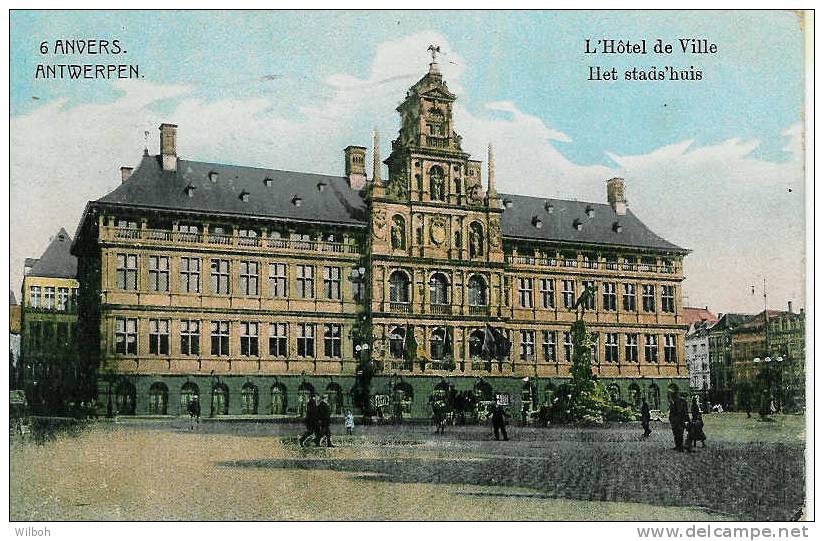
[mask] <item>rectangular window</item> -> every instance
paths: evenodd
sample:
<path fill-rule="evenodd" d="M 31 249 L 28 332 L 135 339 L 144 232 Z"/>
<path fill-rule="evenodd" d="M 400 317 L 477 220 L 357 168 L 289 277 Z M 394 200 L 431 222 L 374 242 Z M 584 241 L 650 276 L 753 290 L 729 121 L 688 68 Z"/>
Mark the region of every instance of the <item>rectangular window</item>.
<path fill-rule="evenodd" d="M 254 296 L 258 295 L 259 263 L 254 261 L 240 261 L 240 273 L 239 277 L 240 293 L 241 295 L 250 296 Z"/>
<path fill-rule="evenodd" d="M 617 256 L 611 255 L 606 255 L 604 265 L 607 270 L 617 270 L 618 264 Z"/>
<path fill-rule="evenodd" d="M 69 306 L 69 288 L 57 288 L 57 310 L 62 311 L 66 311 Z"/>
<path fill-rule="evenodd" d="M 655 285 L 642 285 L 642 306 L 644 312 L 655 312 Z"/>
<path fill-rule="evenodd" d="M 286 297 L 287 293 L 286 265 L 282 263 L 269 263 L 269 293 L 271 297 Z"/>
<path fill-rule="evenodd" d="M 540 279 L 540 290 L 542 302 L 542 308 L 547 309 L 555 309 L 555 294 L 554 279 Z"/>
<path fill-rule="evenodd" d="M 563 266 L 567 267 L 571 267 L 573 268 L 578 266 L 577 255 L 575 254 L 563 254 Z"/>
<path fill-rule="evenodd" d="M 633 257 L 624 256 L 623 262 L 622 269 L 626 271 L 631 271 L 635 270 L 635 266 L 637 259 Z"/>
<path fill-rule="evenodd" d="M 670 285 L 666 285 L 661 287 L 661 308 L 663 312 L 674 313 L 675 311 L 675 287 Z"/>
<path fill-rule="evenodd" d="M 198 239 L 199 230 L 198 226 L 194 225 L 186 224 L 178 224 L 178 239 L 183 242 L 196 242 Z"/>
<path fill-rule="evenodd" d="M 307 265 L 297 265 L 296 269 L 297 273 L 296 278 L 298 298 L 314 298 L 314 267 Z"/>
<path fill-rule="evenodd" d="M 115 352 L 119 354 L 137 354 L 137 319 L 133 318 L 116 318 L 115 323 Z"/>
<path fill-rule="evenodd" d="M 636 311 L 636 301 L 635 284 L 629 283 L 625 283 L 623 286 L 623 311 L 634 312 Z"/>
<path fill-rule="evenodd" d="M 532 299 L 532 278 L 518 278 L 519 302 L 520 307 L 525 308 L 532 308 L 533 304 Z"/>
<path fill-rule="evenodd" d="M 259 356 L 259 337 L 258 330 L 260 325 L 256 322 L 240 322 L 240 353 L 244 356 Z"/>
<path fill-rule="evenodd" d="M 116 273 L 117 287 L 121 290 L 133 291 L 137 290 L 137 255 L 133 254 L 117 254 L 116 258 L 117 260 Z"/>
<path fill-rule="evenodd" d="M 168 257 L 158 256 L 149 256 L 149 285 L 150 291 L 159 292 L 167 292 L 169 289 L 169 261 Z"/>
<path fill-rule="evenodd" d="M 49 310 L 54 309 L 55 305 L 55 287 L 44 287 L 44 291 L 43 308 Z"/>
<path fill-rule="evenodd" d="M 555 362 L 556 358 L 556 331 L 543 331 L 543 344 L 542 342 L 544 360 L 548 362 Z"/>
<path fill-rule="evenodd" d="M 657 335 L 646 334 L 645 337 L 645 361 L 652 363 L 658 363 L 658 358 Z"/>
<path fill-rule="evenodd" d="M 340 299 L 340 273 L 341 271 L 339 267 L 324 267 L 323 271 L 324 289 L 324 296 L 328 299 Z"/>
<path fill-rule="evenodd" d="M 341 358 L 341 326 L 338 324 L 324 324 L 324 355 L 328 358 Z"/>
<path fill-rule="evenodd" d="M 638 334 L 632 333 L 626 333 L 625 336 L 625 362 L 630 363 L 638 363 Z"/>
<path fill-rule="evenodd" d="M 572 337 L 570 332 L 564 332 L 563 335 L 564 362 L 572 362 L 573 346 Z"/>
<path fill-rule="evenodd" d="M 269 323 L 269 355 L 273 357 L 285 357 L 288 355 L 287 350 L 287 325 L 284 323 Z"/>
<path fill-rule="evenodd" d="M 587 297 L 583 307 L 588 310 L 596 310 L 597 287 L 595 281 L 584 280 L 586 281 L 582 281 L 582 291 L 588 288 L 592 288 L 594 292 L 592 296 Z"/>
<path fill-rule="evenodd" d="M 520 360 L 534 360 L 535 354 L 534 331 L 528 330 L 520 330 Z"/>
<path fill-rule="evenodd" d="M 228 295 L 230 292 L 230 267 L 229 260 L 213 259 L 211 261 L 211 279 L 212 293 L 217 294 Z"/>
<path fill-rule="evenodd" d="M 149 353 L 157 355 L 169 355 L 169 320 L 149 319 Z"/>
<path fill-rule="evenodd" d="M 676 335 L 672 334 L 665 335 L 664 352 L 664 361 L 668 363 L 673 363 L 677 362 Z"/>
<path fill-rule="evenodd" d="M 31 308 L 39 308 L 41 305 L 41 286 L 30 286 L 30 304 Z"/>
<path fill-rule="evenodd" d="M 302 357 L 314 357 L 314 346 L 315 324 L 298 324 L 297 351 L 297 356 Z"/>
<path fill-rule="evenodd" d="M 562 295 L 564 308 L 570 310 L 574 309 L 575 301 L 575 282 L 572 280 L 562 280 Z"/>
<path fill-rule="evenodd" d="M 180 264 L 180 291 L 186 293 L 200 293 L 200 269 L 201 261 L 199 258 L 191 257 L 181 257 Z"/>
<path fill-rule="evenodd" d="M 181 354 L 186 355 L 199 355 L 200 329 L 200 322 L 196 320 L 181 320 L 180 325 L 180 346 Z"/>
<path fill-rule="evenodd" d="M 609 363 L 619 363 L 618 333 L 605 333 L 605 361 Z"/>
<path fill-rule="evenodd" d="M 229 356 L 229 321 L 211 321 L 211 354 L 217 356 Z"/>
<path fill-rule="evenodd" d="M 640 270 L 643 272 L 654 272 L 656 264 L 655 258 L 644 257 L 641 261 Z"/>
<path fill-rule="evenodd" d="M 603 283 L 603 304 L 602 308 L 606 311 L 613 311 L 617 310 L 617 306 L 616 283 Z"/>

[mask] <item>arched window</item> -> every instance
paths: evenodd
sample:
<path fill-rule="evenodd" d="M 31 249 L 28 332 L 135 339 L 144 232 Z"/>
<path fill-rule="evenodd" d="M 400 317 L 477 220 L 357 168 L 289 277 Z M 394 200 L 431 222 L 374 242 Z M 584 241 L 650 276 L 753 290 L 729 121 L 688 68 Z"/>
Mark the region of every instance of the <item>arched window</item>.
<path fill-rule="evenodd" d="M 489 383 L 482 379 L 479 379 L 474 386 L 473 390 L 477 401 L 490 401 L 494 399 L 494 396 L 492 387 Z"/>
<path fill-rule="evenodd" d="M 406 232 L 404 218 L 400 215 L 394 215 L 392 219 L 391 234 L 391 247 L 394 249 L 398 249 L 402 250 L 405 249 Z"/>
<path fill-rule="evenodd" d="M 636 409 L 640 409 L 641 405 L 641 394 L 640 387 L 635 383 L 629 384 L 629 400 L 630 404 L 635 406 Z"/>
<path fill-rule="evenodd" d="M 395 326 L 390 332 L 389 338 L 390 354 L 391 358 L 400 359 L 404 358 L 404 349 L 406 330 L 403 326 Z"/>
<path fill-rule="evenodd" d="M 611 400 L 615 403 L 620 403 L 621 399 L 621 393 L 620 388 L 616 383 L 612 383 L 607 386 L 607 391 L 609 395 Z"/>
<path fill-rule="evenodd" d="M 274 383 L 271 389 L 271 406 L 272 414 L 277 415 L 284 415 L 287 410 L 287 394 L 284 384 Z"/>
<path fill-rule="evenodd" d="M 485 335 L 484 331 L 480 329 L 476 329 L 470 334 L 469 339 L 469 352 L 470 358 L 478 358 L 482 357 L 483 353 L 483 344 Z"/>
<path fill-rule="evenodd" d="M 310 383 L 303 381 L 298 388 L 298 408 L 297 412 L 300 417 L 304 417 L 305 416 L 309 400 L 315 394 L 314 387 Z"/>
<path fill-rule="evenodd" d="M 661 409 L 660 391 L 659 387 L 653 383 L 651 383 L 648 390 L 648 403 L 652 409 Z"/>
<path fill-rule="evenodd" d="M 446 332 L 444 328 L 435 328 L 430 335 L 430 356 L 432 360 L 442 360 L 444 356 L 446 348 L 445 346 L 446 338 Z"/>
<path fill-rule="evenodd" d="M 469 253 L 471 258 L 480 257 L 484 256 L 484 239 L 483 226 L 477 222 L 472 222 L 469 227 Z"/>
<path fill-rule="evenodd" d="M 135 403 L 136 393 L 134 385 L 130 382 L 126 380 L 122 380 L 118 385 L 116 389 L 116 404 L 115 404 L 117 411 L 120 415 L 134 415 L 135 411 Z"/>
<path fill-rule="evenodd" d="M 670 401 L 673 401 L 679 396 L 680 390 L 678 385 L 674 383 L 670 383 L 667 388 L 668 392 L 668 397 Z"/>
<path fill-rule="evenodd" d="M 448 287 L 448 282 L 446 276 L 442 273 L 434 273 L 430 279 L 430 304 L 439 305 L 445 305 L 449 304 Z"/>
<path fill-rule="evenodd" d="M 444 176 L 444 170 L 439 166 L 436 165 L 429 169 L 430 185 L 430 199 L 438 201 L 445 201 L 446 195 Z"/>
<path fill-rule="evenodd" d="M 149 413 L 155 415 L 167 415 L 168 393 L 168 389 L 166 385 L 161 382 L 154 382 L 149 389 Z"/>
<path fill-rule="evenodd" d="M 393 403 L 396 410 L 399 408 L 403 414 L 410 414 L 411 412 L 412 404 L 414 396 L 414 391 L 411 385 L 404 381 L 396 383 L 393 389 Z"/>
<path fill-rule="evenodd" d="M 406 274 L 401 271 L 396 271 L 391 274 L 389 279 L 390 287 L 390 302 L 405 303 L 409 303 L 409 280 Z"/>
<path fill-rule="evenodd" d="M 330 406 L 331 414 L 336 415 L 342 414 L 343 404 L 343 394 L 340 385 L 334 382 L 330 382 L 327 386 L 325 392 L 329 406 Z"/>
<path fill-rule="evenodd" d="M 258 388 L 250 382 L 246 382 L 241 389 L 241 414 L 254 415 L 258 413 Z"/>
<path fill-rule="evenodd" d="M 211 412 L 213 416 L 224 415 L 228 414 L 229 398 L 229 392 L 228 388 L 225 384 L 220 383 L 213 385 L 212 392 Z"/>
<path fill-rule="evenodd" d="M 484 278 L 478 275 L 472 275 L 468 281 L 468 301 L 470 306 L 486 306 L 488 302 L 487 297 L 487 290 Z"/>
<path fill-rule="evenodd" d="M 190 403 L 195 397 L 199 395 L 199 388 L 194 382 L 187 382 L 182 385 L 180 393 L 180 409 L 179 414 L 186 414 Z"/>

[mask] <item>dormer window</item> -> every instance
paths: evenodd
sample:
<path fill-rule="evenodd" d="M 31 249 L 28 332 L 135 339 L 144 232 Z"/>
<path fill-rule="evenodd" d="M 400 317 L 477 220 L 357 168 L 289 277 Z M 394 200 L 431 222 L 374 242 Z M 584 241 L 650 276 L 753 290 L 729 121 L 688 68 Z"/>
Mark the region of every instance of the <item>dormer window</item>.
<path fill-rule="evenodd" d="M 513 205 L 513 201 L 509 199 L 505 199 L 507 200 L 504 200 L 504 204 L 505 208 L 509 209 L 512 208 Z"/>
<path fill-rule="evenodd" d="M 620 221 L 617 221 L 613 223 L 613 230 L 617 233 L 621 233 L 623 229 L 623 226 Z"/>
<path fill-rule="evenodd" d="M 298 197 L 299 196 L 294 196 L 292 200 L 292 204 L 296 207 L 301 207 L 302 203 L 302 198 Z"/>
<path fill-rule="evenodd" d="M 249 202 L 250 192 L 243 190 L 240 195 L 240 199 L 244 202 Z"/>
<path fill-rule="evenodd" d="M 581 231 L 583 226 L 583 222 L 579 219 L 575 219 L 573 223 L 573 226 L 576 230 Z"/>
<path fill-rule="evenodd" d="M 185 191 L 186 195 L 191 198 L 194 195 L 196 188 L 194 185 L 190 184 L 186 186 Z"/>
<path fill-rule="evenodd" d="M 544 203 L 544 207 L 546 212 L 550 214 L 552 214 L 554 210 L 554 206 L 549 200 L 545 200 Z"/>
<path fill-rule="evenodd" d="M 541 229 L 543 225 L 543 221 L 538 217 L 534 216 L 532 220 L 532 223 L 535 228 L 540 229 Z"/>
<path fill-rule="evenodd" d="M 217 182 L 218 177 L 218 173 L 214 171 L 210 171 L 208 175 L 209 180 L 214 183 Z"/>
<path fill-rule="evenodd" d="M 273 179 L 269 177 L 265 177 L 267 178 L 264 178 L 263 182 L 266 187 L 271 187 L 273 182 Z"/>
<path fill-rule="evenodd" d="M 323 192 L 326 187 L 327 184 L 324 182 L 320 182 L 317 184 L 317 188 L 319 192 Z"/>
<path fill-rule="evenodd" d="M 590 205 L 588 205 L 585 210 L 587 217 L 591 219 L 594 218 L 595 210 L 594 212 L 594 207 Z"/>

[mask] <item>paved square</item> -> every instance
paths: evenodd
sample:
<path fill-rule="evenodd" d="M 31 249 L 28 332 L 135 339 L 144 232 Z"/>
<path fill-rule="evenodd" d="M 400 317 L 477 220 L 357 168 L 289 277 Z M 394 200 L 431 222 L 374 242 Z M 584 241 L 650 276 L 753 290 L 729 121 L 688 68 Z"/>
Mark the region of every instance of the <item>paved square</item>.
<path fill-rule="evenodd" d="M 41 443 L 13 442 L 11 449 L 11 520 L 274 520 L 279 519 L 408 520 L 789 520 L 804 503 L 804 418 L 779 416 L 775 422 L 762 422 L 738 414 L 706 415 L 707 448 L 692 454 L 674 453 L 668 424 L 656 423 L 652 437 L 642 441 L 638 425 L 588 429 L 509 427 L 511 442 L 495 442 L 487 426 L 448 427 L 443 436 L 424 425 L 357 427 L 354 437 L 335 436 L 336 448 L 300 449 L 295 442 L 300 425 L 206 420 L 193 432 L 186 420 L 158 421 L 133 419 L 93 424 L 74 434 L 62 433 Z"/>

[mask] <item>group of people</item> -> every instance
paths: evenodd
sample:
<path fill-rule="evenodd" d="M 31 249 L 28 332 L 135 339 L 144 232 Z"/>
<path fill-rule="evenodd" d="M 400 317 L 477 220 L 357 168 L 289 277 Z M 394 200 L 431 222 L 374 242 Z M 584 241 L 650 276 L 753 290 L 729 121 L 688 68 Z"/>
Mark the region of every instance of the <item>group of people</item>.
<path fill-rule="evenodd" d="M 703 430 L 703 420 L 697 397 L 693 397 L 691 408 L 689 408 L 685 399 L 678 394 L 674 399 L 670 406 L 669 419 L 673 434 L 675 447 L 674 450 L 681 452 L 691 452 L 696 446 L 698 441 L 702 442 L 702 447 L 706 447 L 706 437 Z M 648 420 L 645 429 L 648 432 Z M 686 443 L 684 440 L 685 430 L 686 432 Z"/>
<path fill-rule="evenodd" d="M 326 396 L 313 395 L 308 401 L 305 422 L 306 430 L 299 439 L 299 446 L 305 447 L 310 438 L 314 437 L 315 446 L 320 446 L 322 440 L 326 440 L 326 447 L 334 447 L 332 442 L 330 426 L 331 422 L 331 409 L 328 403 Z"/>

